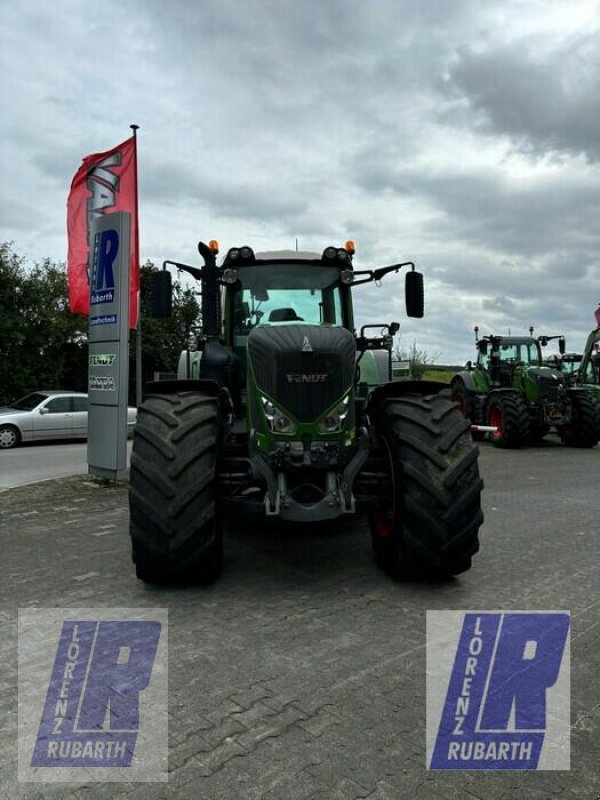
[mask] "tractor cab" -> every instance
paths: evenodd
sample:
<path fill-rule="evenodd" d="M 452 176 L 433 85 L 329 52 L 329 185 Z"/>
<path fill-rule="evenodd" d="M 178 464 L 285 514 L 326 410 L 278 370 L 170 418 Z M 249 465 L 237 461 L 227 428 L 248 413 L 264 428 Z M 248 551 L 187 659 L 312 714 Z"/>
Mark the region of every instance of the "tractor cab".
<path fill-rule="evenodd" d="M 521 337 L 499 336 L 490 335 L 477 340 L 478 357 L 477 362 L 478 368 L 488 373 L 492 384 L 500 386 L 511 386 L 516 367 L 540 367 L 542 362 L 540 345 L 539 341 L 531 337 Z"/>

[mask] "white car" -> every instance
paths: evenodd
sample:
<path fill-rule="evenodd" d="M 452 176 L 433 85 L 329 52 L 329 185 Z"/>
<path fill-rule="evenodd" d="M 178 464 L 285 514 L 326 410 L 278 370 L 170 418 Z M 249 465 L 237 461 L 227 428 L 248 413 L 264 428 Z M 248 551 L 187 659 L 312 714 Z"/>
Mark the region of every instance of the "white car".
<path fill-rule="evenodd" d="M 23 442 L 54 439 L 87 439 L 88 411 L 88 396 L 84 393 L 55 390 L 45 390 L 31 393 L 7 407 L 0 407 L 0 448 L 6 449 L 14 447 Z M 137 414 L 136 407 L 128 407 L 128 430 L 135 425 Z"/>

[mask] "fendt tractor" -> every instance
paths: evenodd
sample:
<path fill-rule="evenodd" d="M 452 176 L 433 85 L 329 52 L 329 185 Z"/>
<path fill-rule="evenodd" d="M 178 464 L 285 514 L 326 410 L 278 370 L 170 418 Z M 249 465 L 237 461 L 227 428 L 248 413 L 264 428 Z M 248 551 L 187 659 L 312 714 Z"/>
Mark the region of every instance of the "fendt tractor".
<path fill-rule="evenodd" d="M 543 362 L 542 349 L 553 339 L 558 339 L 560 354 L 565 353 L 565 340 L 563 336 L 512 336 L 490 335 L 479 338 L 479 328 L 475 327 L 477 359 L 475 364 L 468 362 L 465 369 L 451 379 L 451 396 L 458 404 L 462 414 L 476 425 L 487 425 L 495 429 L 488 435 L 497 447 L 519 447 L 540 440 L 552 429 L 556 430 L 566 445 L 577 447 L 593 447 L 600 439 L 600 404 L 590 391 L 580 386 L 571 386 L 562 371 Z M 474 430 L 473 437 L 477 439 L 487 435 Z"/>
<path fill-rule="evenodd" d="M 385 573 L 398 578 L 439 578 L 466 572 L 479 545 L 478 532 L 483 520 L 477 446 L 472 441 L 467 421 L 437 381 L 391 381 L 391 350 L 398 323 L 368 325 L 354 332 L 352 287 L 381 279 L 406 267 L 405 299 L 408 316 L 423 317 L 423 278 L 411 261 L 363 271 L 353 269 L 354 244 L 326 248 L 322 254 L 286 251 L 256 255 L 249 246 L 231 248 L 217 267 L 218 242 L 197 245 L 205 265 L 200 268 L 168 261 L 155 276 L 154 311 L 159 315 L 168 314 L 171 295 L 169 264 L 200 279 L 202 320 L 197 352 L 184 353 L 185 379 L 148 383 L 138 414 L 131 461 L 130 492 L 130 530 L 137 577 L 148 582 L 214 582 L 221 569 L 223 557 L 223 509 L 257 512 L 265 519 L 298 523 L 326 522 L 367 512 L 375 558 Z"/>

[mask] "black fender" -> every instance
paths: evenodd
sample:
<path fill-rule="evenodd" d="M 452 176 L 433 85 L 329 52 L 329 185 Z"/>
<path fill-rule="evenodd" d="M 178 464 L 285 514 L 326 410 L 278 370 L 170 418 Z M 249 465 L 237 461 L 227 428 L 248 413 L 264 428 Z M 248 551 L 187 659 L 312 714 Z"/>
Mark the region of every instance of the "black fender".
<path fill-rule="evenodd" d="M 574 386 L 572 387 L 566 387 L 567 396 L 586 394 L 593 398 L 597 398 L 597 395 L 594 391 L 583 386 Z"/>
<path fill-rule="evenodd" d="M 477 393 L 481 393 L 477 388 L 471 372 L 466 370 L 458 373 L 453 376 L 449 385 L 452 386 L 456 383 L 461 382 L 464 384 L 465 388 L 468 392 Z"/>
<path fill-rule="evenodd" d="M 387 398 L 398 397 L 410 394 L 426 395 L 439 394 L 445 391 L 449 394 L 449 385 L 443 382 L 426 380 L 399 380 L 378 386 L 371 393 L 369 397 L 367 411 L 370 414 L 376 411 Z"/>
<path fill-rule="evenodd" d="M 143 399 L 152 394 L 177 394 L 180 392 L 193 391 L 202 392 L 210 396 L 218 398 L 221 411 L 225 416 L 230 415 L 234 409 L 233 401 L 230 393 L 227 387 L 222 387 L 216 380 L 210 379 L 189 379 L 179 380 L 160 381 L 155 381 L 147 382 L 143 388 Z"/>
<path fill-rule="evenodd" d="M 144 395 L 153 393 L 170 394 L 174 394 L 185 391 L 202 391 L 212 396 L 218 396 L 220 390 L 220 386 L 216 380 L 208 379 L 187 379 L 185 380 L 151 381 L 144 385 Z"/>

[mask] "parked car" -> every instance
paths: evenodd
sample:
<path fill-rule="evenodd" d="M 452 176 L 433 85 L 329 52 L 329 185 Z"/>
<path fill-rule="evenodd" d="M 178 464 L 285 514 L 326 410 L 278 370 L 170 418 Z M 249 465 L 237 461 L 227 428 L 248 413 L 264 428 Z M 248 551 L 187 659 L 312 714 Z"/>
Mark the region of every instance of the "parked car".
<path fill-rule="evenodd" d="M 0 448 L 6 449 L 14 447 L 22 442 L 55 439 L 87 439 L 88 411 L 88 396 L 84 393 L 55 390 L 45 390 L 31 393 L 7 407 L 0 407 Z M 137 408 L 128 407 L 128 430 L 136 424 Z"/>

